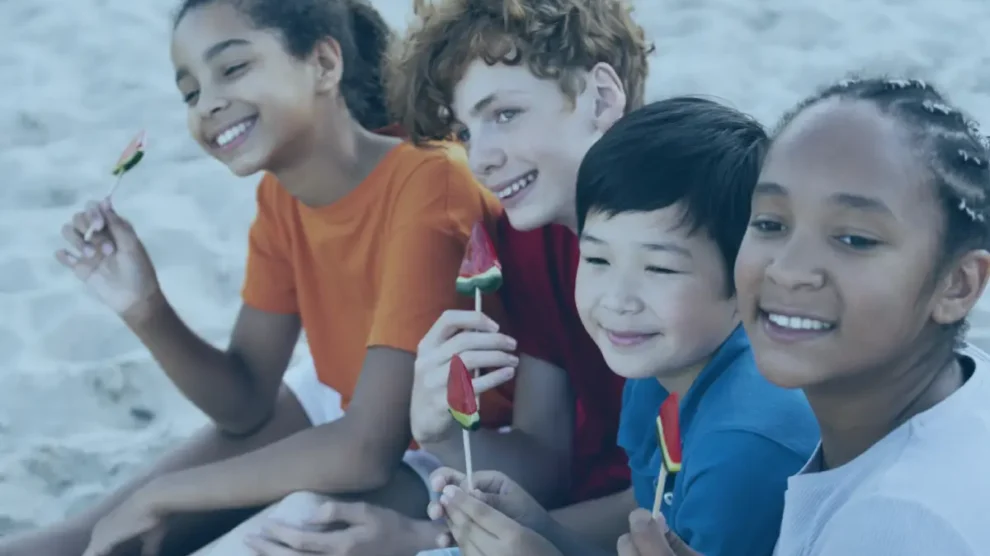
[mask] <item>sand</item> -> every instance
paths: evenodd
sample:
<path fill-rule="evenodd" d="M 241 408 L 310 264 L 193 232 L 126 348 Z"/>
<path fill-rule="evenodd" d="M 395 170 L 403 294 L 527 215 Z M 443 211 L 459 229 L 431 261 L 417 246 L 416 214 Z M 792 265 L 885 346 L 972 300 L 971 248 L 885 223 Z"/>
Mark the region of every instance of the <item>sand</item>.
<path fill-rule="evenodd" d="M 59 228 L 85 201 L 102 196 L 110 184 L 108 169 L 135 130 L 149 130 L 149 155 L 118 190 L 117 208 L 134 222 L 154 260 L 165 291 L 187 322 L 211 341 L 224 344 L 237 309 L 246 249 L 245 235 L 253 213 L 253 179 L 238 179 L 201 153 L 185 130 L 185 109 L 174 86 L 168 54 L 170 1 L 74 0 L 0 1 L 0 165 L 6 173 L 0 195 L 0 434 L 0 534 L 55 521 L 91 503 L 97 496 L 205 422 L 203 416 L 179 396 L 139 343 L 110 311 L 88 297 L 74 277 L 55 262 L 51 253 L 62 245 Z M 947 0 L 942 5 L 922 0 L 761 0 L 647 0 L 637 15 L 658 47 L 647 91 L 651 99 L 678 93 L 707 93 L 723 98 L 770 123 L 814 87 L 854 69 L 881 69 L 931 78 L 974 114 L 990 118 L 990 78 L 987 69 L 990 36 L 974 22 L 990 20 L 990 4 L 973 0 Z M 377 0 L 376 4 L 393 26 L 405 23 L 412 1 Z M 990 320 L 982 309 L 974 317 L 973 338 L 990 338 Z"/>

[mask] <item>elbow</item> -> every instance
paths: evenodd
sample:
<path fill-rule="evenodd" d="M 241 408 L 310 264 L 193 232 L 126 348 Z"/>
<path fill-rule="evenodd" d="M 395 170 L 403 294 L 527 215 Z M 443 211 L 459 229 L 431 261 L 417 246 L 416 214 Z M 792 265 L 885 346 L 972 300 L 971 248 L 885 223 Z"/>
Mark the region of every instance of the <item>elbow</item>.
<path fill-rule="evenodd" d="M 218 430 L 225 436 L 236 439 L 240 439 L 252 436 L 269 424 L 275 417 L 280 407 L 286 408 L 292 394 L 283 388 L 281 392 L 264 390 L 253 384 L 246 384 L 240 396 L 229 396 L 227 405 L 214 414 L 209 416 Z"/>

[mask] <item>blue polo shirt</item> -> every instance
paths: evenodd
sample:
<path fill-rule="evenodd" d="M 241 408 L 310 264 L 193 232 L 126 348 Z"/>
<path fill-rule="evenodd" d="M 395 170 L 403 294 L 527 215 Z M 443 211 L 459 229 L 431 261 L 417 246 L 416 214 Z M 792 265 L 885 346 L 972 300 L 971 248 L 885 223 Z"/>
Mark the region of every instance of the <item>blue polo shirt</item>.
<path fill-rule="evenodd" d="M 682 399 L 680 413 L 683 459 L 681 472 L 668 478 L 662 511 L 670 527 L 695 550 L 707 556 L 771 556 L 779 532 L 788 477 L 800 471 L 815 449 L 819 439 L 818 425 L 802 392 L 775 387 L 759 375 L 746 334 L 740 326 L 726 339 Z M 662 457 L 657 443 L 655 422 L 660 405 L 669 394 L 652 378 L 626 381 L 617 442 L 627 451 L 635 496 L 639 507 L 652 508 Z"/>

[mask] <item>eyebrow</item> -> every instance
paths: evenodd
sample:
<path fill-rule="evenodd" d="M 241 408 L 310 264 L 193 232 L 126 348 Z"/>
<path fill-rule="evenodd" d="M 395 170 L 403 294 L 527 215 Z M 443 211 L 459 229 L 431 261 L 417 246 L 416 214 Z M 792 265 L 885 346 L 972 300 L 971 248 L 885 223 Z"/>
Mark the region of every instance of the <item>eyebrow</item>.
<path fill-rule="evenodd" d="M 239 38 L 234 38 L 219 42 L 208 48 L 203 56 L 204 60 L 208 62 L 219 55 L 226 50 L 232 47 L 249 45 L 251 43 L 248 40 Z M 175 78 L 176 82 L 189 75 L 188 69 L 180 68 L 176 73 Z"/>
<path fill-rule="evenodd" d="M 693 258 L 691 252 L 687 249 L 678 245 L 670 243 L 663 243 L 648 242 L 644 243 L 640 243 L 640 247 L 648 251 L 655 252 L 665 252 L 677 254 L 689 258 Z M 605 241 L 589 234 L 583 233 L 578 241 L 586 242 L 598 245 L 606 245 Z"/>
<path fill-rule="evenodd" d="M 843 193 L 838 193 L 829 197 L 829 202 L 851 209 L 886 215 L 893 215 L 893 213 L 887 205 L 882 201 L 876 198 L 857 194 Z M 788 192 L 784 187 L 776 183 L 770 182 L 760 182 L 755 186 L 753 196 L 787 196 Z"/>
<path fill-rule="evenodd" d="M 473 105 L 469 112 L 469 114 L 473 117 L 477 115 L 499 99 L 499 93 L 514 92 L 519 92 L 517 91 L 505 90 L 507 91 L 496 91 L 484 97 Z"/>

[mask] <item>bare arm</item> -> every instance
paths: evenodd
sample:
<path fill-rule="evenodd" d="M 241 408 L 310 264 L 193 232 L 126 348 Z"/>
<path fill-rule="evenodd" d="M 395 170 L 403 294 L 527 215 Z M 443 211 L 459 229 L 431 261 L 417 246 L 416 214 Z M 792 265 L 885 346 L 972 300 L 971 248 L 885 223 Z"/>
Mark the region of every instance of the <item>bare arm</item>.
<path fill-rule="evenodd" d="M 556 507 L 562 503 L 570 487 L 571 459 L 574 414 L 573 397 L 566 371 L 542 360 L 522 355 L 516 372 L 512 430 L 508 432 L 484 429 L 472 433 L 472 452 L 475 468 L 497 470 L 507 475 L 546 507 Z M 442 441 L 423 445 L 424 449 L 438 457 L 444 465 L 463 471 L 465 467 L 462 434 L 448 434 Z"/>
<path fill-rule="evenodd" d="M 550 512 L 552 518 L 547 530 L 539 532 L 554 544 L 564 554 L 587 555 L 615 554 L 618 538 L 628 532 L 628 516 L 637 506 L 631 487 L 630 488 L 611 495 L 561 508 Z"/>
<path fill-rule="evenodd" d="M 242 306 L 236 322 L 229 348 L 225 352 L 203 340 L 184 323 L 163 295 L 158 295 L 140 317 L 130 316 L 124 320 L 149 350 L 168 376 L 186 397 L 216 423 L 219 428 L 232 434 L 250 433 L 266 422 L 272 412 L 280 383 L 299 337 L 300 323 L 298 315 L 263 312 L 246 305 Z"/>
<path fill-rule="evenodd" d="M 333 422 L 303 431 L 259 450 L 221 462 L 174 473 L 157 480 L 150 485 L 148 505 L 164 513 L 204 511 L 245 507 L 268 504 L 297 491 L 313 491 L 326 494 L 339 494 L 363 492 L 383 487 L 395 471 L 411 439 L 409 428 L 409 403 L 413 377 L 412 370 L 414 355 L 394 348 L 375 347 L 369 348 L 351 404 L 343 417 Z"/>

